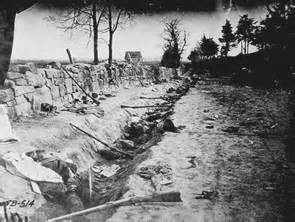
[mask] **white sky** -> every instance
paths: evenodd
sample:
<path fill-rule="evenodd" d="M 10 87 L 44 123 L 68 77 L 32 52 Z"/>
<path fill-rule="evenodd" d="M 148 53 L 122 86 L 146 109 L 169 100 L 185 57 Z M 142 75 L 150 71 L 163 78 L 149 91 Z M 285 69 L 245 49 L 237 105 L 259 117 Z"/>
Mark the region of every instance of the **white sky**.
<path fill-rule="evenodd" d="M 124 28 L 115 33 L 113 50 L 115 59 L 124 59 L 125 51 L 136 50 L 142 51 L 145 60 L 157 59 L 161 58 L 163 41 L 161 37 L 163 30 L 163 19 L 178 17 L 182 19 L 183 28 L 189 33 L 189 44 L 183 57 L 187 58 L 189 52 L 193 49 L 204 33 L 208 37 L 213 37 L 217 40 L 221 34 L 221 26 L 225 23 L 225 19 L 229 19 L 234 25 L 237 23 L 239 16 L 247 12 L 238 10 L 236 11 L 226 12 L 222 11 L 211 13 L 176 13 L 149 15 L 137 15 L 132 22 L 125 24 Z M 59 29 L 53 24 L 46 22 L 44 18 L 55 13 L 48 10 L 40 10 L 34 7 L 17 15 L 16 21 L 14 45 L 12 55 L 12 59 L 24 59 L 29 60 L 34 59 L 67 60 L 67 55 L 65 49 L 69 48 L 75 58 L 84 59 L 92 59 L 93 50 L 92 43 L 85 32 L 77 31 L 72 34 Z M 102 40 L 99 44 L 99 55 L 100 59 L 106 59 L 108 55 L 107 43 Z M 262 9 L 257 9 L 248 12 L 250 16 L 260 20 L 264 14 Z M 239 47 L 232 52 L 235 54 L 239 52 Z M 107 35 L 102 37 L 107 39 Z"/>

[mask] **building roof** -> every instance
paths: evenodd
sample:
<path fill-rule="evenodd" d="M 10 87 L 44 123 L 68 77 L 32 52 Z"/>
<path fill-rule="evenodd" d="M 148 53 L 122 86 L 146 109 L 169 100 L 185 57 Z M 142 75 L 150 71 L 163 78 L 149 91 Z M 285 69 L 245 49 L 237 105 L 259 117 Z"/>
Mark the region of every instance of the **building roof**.
<path fill-rule="evenodd" d="M 126 51 L 125 55 L 125 59 L 127 59 L 129 56 L 132 60 L 132 58 L 142 58 L 142 55 L 140 51 Z"/>

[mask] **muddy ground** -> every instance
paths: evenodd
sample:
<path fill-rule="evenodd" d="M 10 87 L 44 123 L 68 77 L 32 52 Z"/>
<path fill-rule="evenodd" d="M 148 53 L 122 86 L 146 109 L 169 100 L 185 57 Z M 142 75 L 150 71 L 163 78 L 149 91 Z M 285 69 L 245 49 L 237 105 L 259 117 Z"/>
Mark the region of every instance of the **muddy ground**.
<path fill-rule="evenodd" d="M 249 87 L 234 86 L 220 79 L 201 81 L 190 92 L 175 104 L 175 112 L 172 118 L 175 124 L 184 128 L 180 133 L 166 133 L 160 143 L 152 148 L 150 157 L 138 167 L 138 171 L 145 166 L 157 165 L 161 164 L 170 166 L 172 173 L 171 177 L 172 183 L 159 182 L 160 186 L 154 186 L 154 182 L 143 178 L 136 174 L 131 176 L 129 182 L 130 190 L 125 196 L 143 195 L 155 191 L 180 190 L 183 202 L 182 204 L 163 204 L 122 207 L 107 221 L 228 221 L 294 221 L 294 203 L 294 187 L 294 170 L 292 162 L 287 154 L 289 127 L 292 112 L 289 107 L 293 97 L 289 91 L 274 89 L 256 89 Z M 211 197 L 204 199 L 198 198 L 203 191 L 211 192 Z"/>

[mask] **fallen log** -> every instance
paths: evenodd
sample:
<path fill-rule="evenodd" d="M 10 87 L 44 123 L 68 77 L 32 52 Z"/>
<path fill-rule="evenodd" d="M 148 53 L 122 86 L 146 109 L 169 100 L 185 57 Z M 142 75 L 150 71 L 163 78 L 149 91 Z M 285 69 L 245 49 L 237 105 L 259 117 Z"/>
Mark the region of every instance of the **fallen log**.
<path fill-rule="evenodd" d="M 123 206 L 133 205 L 137 203 L 162 202 L 182 202 L 180 195 L 180 192 L 176 191 L 172 191 L 172 192 L 163 193 L 159 193 L 148 196 L 140 197 L 136 197 L 124 199 L 116 201 L 109 202 L 105 204 L 94 207 L 77 212 L 66 215 L 48 220 L 48 222 L 61 221 L 61 220 L 70 219 L 77 216 L 81 216 L 100 211 L 109 209 L 110 208 L 112 209 Z"/>
<path fill-rule="evenodd" d="M 101 140 L 89 133 L 83 130 L 77 126 L 71 123 L 70 124 L 71 126 L 76 129 L 82 132 L 95 140 L 99 142 L 110 149 L 111 150 L 118 153 L 122 154 L 127 157 L 132 159 L 133 157 L 134 156 L 126 152 L 120 150 L 107 144 L 107 143 Z"/>
<path fill-rule="evenodd" d="M 150 108 L 165 107 L 170 107 L 173 105 L 166 105 L 168 104 L 164 105 L 158 104 L 160 105 L 153 105 L 139 106 L 135 106 L 121 105 L 121 108 L 130 108 L 134 109 L 145 108 Z"/>

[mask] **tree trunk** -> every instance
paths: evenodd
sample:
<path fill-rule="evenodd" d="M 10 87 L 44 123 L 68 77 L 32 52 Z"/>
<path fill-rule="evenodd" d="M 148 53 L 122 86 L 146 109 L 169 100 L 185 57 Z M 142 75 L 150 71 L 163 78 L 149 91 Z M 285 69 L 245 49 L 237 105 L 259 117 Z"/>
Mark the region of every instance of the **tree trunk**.
<path fill-rule="evenodd" d="M 93 41 L 94 57 L 94 64 L 97 65 L 98 63 L 98 32 L 97 15 L 96 17 L 97 13 L 97 8 L 96 1 L 93 1 L 92 13 L 93 25 Z"/>
<path fill-rule="evenodd" d="M 0 9 L 0 86 L 3 86 L 5 81 L 7 72 L 9 68 L 12 50 L 13 44 L 14 30 L 14 26 L 16 13 L 14 10 L 4 9 Z"/>
<path fill-rule="evenodd" d="M 108 7 L 108 11 L 109 33 L 109 42 L 108 46 L 109 50 L 109 55 L 108 62 L 110 68 L 112 64 L 113 55 L 112 54 L 113 35 L 112 19 L 112 11 L 111 4 L 109 4 Z"/>

